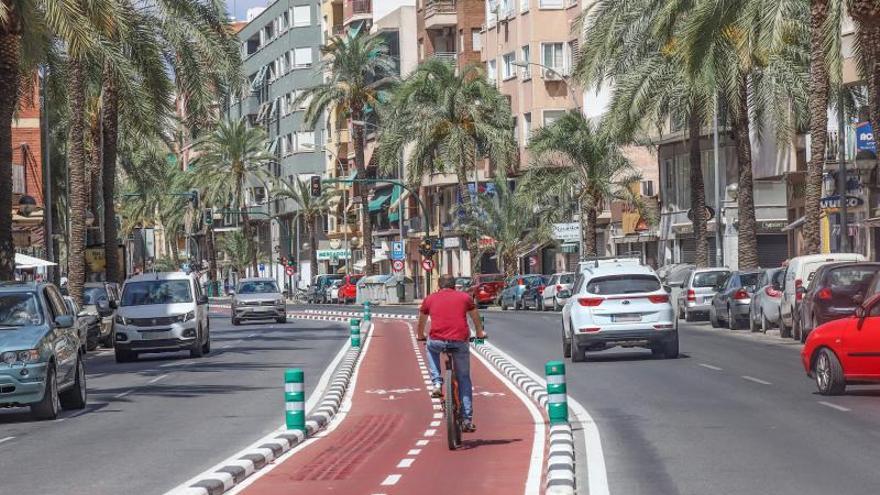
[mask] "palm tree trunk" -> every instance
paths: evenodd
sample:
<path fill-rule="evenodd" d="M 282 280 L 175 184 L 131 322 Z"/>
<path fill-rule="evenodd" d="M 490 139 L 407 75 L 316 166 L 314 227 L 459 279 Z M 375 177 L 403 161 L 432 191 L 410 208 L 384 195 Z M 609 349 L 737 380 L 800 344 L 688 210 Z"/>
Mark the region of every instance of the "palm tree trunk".
<path fill-rule="evenodd" d="M 507 278 L 513 277 L 518 272 L 518 259 L 514 250 L 506 247 L 500 255 L 500 259 L 505 276 Z"/>
<path fill-rule="evenodd" d="M 310 265 L 315 276 L 318 272 L 317 239 L 317 233 L 316 220 L 313 216 L 306 220 L 306 226 L 308 230 L 308 235 L 310 247 L 309 254 Z"/>
<path fill-rule="evenodd" d="M 0 206 L 0 244 L 0 280 L 13 280 L 15 253 L 12 232 L 12 155 L 12 119 L 16 108 L 17 102 L 21 40 L 19 30 L 19 21 L 17 12 L 7 1 L 3 1 L 7 9 L 8 20 L 4 23 L 0 23 Z"/>
<path fill-rule="evenodd" d="M 820 231 L 820 209 L 819 202 L 821 197 L 822 177 L 826 150 L 827 134 L 827 114 L 829 87 L 829 82 L 824 52 L 824 26 L 828 17 L 828 0 L 811 0 L 811 18 L 809 111 L 810 115 L 811 158 L 808 165 L 805 198 L 804 250 L 802 254 L 812 254 L 819 253 L 821 248 Z"/>
<path fill-rule="evenodd" d="M 733 136 L 737 152 L 738 173 L 738 265 L 740 270 L 746 270 L 758 268 L 756 225 L 753 184 L 753 178 L 750 137 L 749 132 L 750 127 L 748 111 L 748 81 L 744 74 L 739 80 L 739 107 L 734 114 L 735 122 L 733 130 Z"/>
<path fill-rule="evenodd" d="M 89 163 L 87 174 L 87 182 L 88 186 L 86 191 L 87 195 L 88 206 L 93 216 L 95 227 L 99 227 L 102 217 L 99 217 L 99 208 L 101 183 L 102 157 L 103 148 L 102 143 L 102 116 L 100 110 L 95 113 L 94 119 L 90 122 L 89 135 L 91 146 L 89 154 L 88 152 Z"/>
<path fill-rule="evenodd" d="M 258 276 L 257 255 L 257 247 L 253 244 L 253 240 L 251 232 L 251 227 L 245 203 L 243 187 L 244 176 L 236 177 L 235 193 L 236 201 L 242 221 L 242 232 L 245 238 L 246 244 L 254 247 L 251 250 L 250 262 L 253 272 L 252 276 Z"/>
<path fill-rule="evenodd" d="M 69 183 L 70 223 L 68 265 L 69 293 L 78 303 L 82 303 L 82 294 L 85 277 L 84 266 L 84 255 L 86 226 L 85 219 L 87 207 L 86 182 L 86 155 L 84 147 L 84 115 L 85 97 L 82 64 L 76 60 L 70 60 L 68 72 L 68 98 L 70 107 L 68 155 Z"/>
<path fill-rule="evenodd" d="M 368 187 L 355 183 L 353 186 L 353 193 L 361 198 L 362 216 L 362 225 L 361 229 L 362 239 L 362 245 L 364 253 L 365 262 L 364 275 L 373 275 L 372 257 L 373 259 L 372 234 L 372 227 L 369 212 Z M 365 151 L 365 127 L 362 125 L 356 125 L 354 131 L 355 163 L 358 174 L 357 178 L 365 178 L 366 174 Z M 352 120 L 362 122 L 363 120 L 363 110 L 361 106 L 354 106 L 351 110 Z M 311 249 L 316 249 L 315 245 Z M 316 267 L 315 268 L 315 274 L 317 274 Z"/>
<path fill-rule="evenodd" d="M 695 240 L 696 255 L 695 264 L 697 268 L 709 267 L 708 231 L 707 224 L 708 220 L 707 216 L 705 190 L 705 183 L 702 170 L 700 143 L 702 124 L 699 114 L 694 110 L 688 117 L 688 124 L 689 166 L 691 182 L 691 207 L 693 228 Z M 716 242 L 720 242 L 719 238 Z"/>
<path fill-rule="evenodd" d="M 472 196 L 470 194 L 466 177 L 461 175 L 466 173 L 466 169 L 462 167 L 462 171 L 459 175 L 458 180 L 459 195 L 461 196 L 461 202 L 460 207 L 464 206 L 465 201 L 469 201 L 472 208 L 476 208 L 476 195 L 478 191 Z M 468 246 L 469 256 L 471 261 L 470 266 L 472 276 L 477 274 L 479 266 L 478 259 L 477 239 L 467 236 L 466 241 Z"/>
<path fill-rule="evenodd" d="M 115 190 L 118 132 L 118 113 L 119 107 L 118 96 L 114 82 L 105 72 L 103 90 L 102 121 L 103 145 L 102 156 L 102 177 L 104 245 L 106 268 L 106 281 L 111 282 L 121 282 L 118 267 L 118 235 L 116 222 L 115 199 Z"/>
<path fill-rule="evenodd" d="M 582 203 L 582 210 L 580 213 L 582 224 L 584 251 L 583 256 L 593 257 L 597 256 L 597 237 L 596 233 L 597 215 L 596 211 L 597 207 L 598 199 L 594 193 L 589 193 Z"/>

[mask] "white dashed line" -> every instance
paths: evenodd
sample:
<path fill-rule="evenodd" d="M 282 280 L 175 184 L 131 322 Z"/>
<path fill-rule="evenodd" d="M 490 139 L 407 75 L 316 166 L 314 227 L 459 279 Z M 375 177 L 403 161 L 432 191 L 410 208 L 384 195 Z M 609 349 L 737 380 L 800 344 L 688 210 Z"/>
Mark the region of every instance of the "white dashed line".
<path fill-rule="evenodd" d="M 430 426 L 435 427 L 439 427 L 441 423 L 441 421 L 432 421 L 430 424 Z"/>
<path fill-rule="evenodd" d="M 442 419 L 443 417 L 443 413 L 435 413 L 434 412 L 433 419 Z"/>
<path fill-rule="evenodd" d="M 421 450 L 422 449 L 410 449 L 407 453 L 408 456 L 414 456 L 420 454 Z"/>
<path fill-rule="evenodd" d="M 398 463 L 397 468 L 409 468 L 414 463 L 415 459 L 411 458 L 407 458 L 403 459 Z"/>
<path fill-rule="evenodd" d="M 818 403 L 825 406 L 838 410 L 838 411 L 847 412 L 851 411 L 851 409 L 835 404 L 828 402 L 823 401 L 819 401 Z"/>
<path fill-rule="evenodd" d="M 16 437 L 12 436 L 8 436 L 10 437 L 0 438 L 0 444 L 13 440 Z"/>
<path fill-rule="evenodd" d="M 434 436 L 436 433 L 436 429 L 429 429 L 424 432 L 423 436 L 427 437 Z"/>
<path fill-rule="evenodd" d="M 161 368 L 173 367 L 178 366 L 186 365 L 191 363 L 191 361 L 181 360 L 182 361 L 177 361 L 163 364 L 158 366 Z"/>
<path fill-rule="evenodd" d="M 167 374 L 163 374 L 163 375 L 158 376 L 149 381 L 148 380 L 148 384 L 153 384 L 167 377 L 168 376 Z"/>
<path fill-rule="evenodd" d="M 704 363 L 699 363 L 698 365 L 705 368 L 717 371 L 723 371 L 723 369 L 717 366 L 712 365 Z"/>
<path fill-rule="evenodd" d="M 394 485 L 400 480 L 401 476 L 402 475 L 396 474 L 392 474 L 387 477 L 381 484 L 383 486 L 390 486 Z"/>
<path fill-rule="evenodd" d="M 427 446 L 429 442 L 428 440 L 419 440 L 416 442 L 416 446 L 423 447 L 423 446 Z"/>
<path fill-rule="evenodd" d="M 129 390 L 115 395 L 114 398 L 119 399 L 120 399 L 132 393 L 135 390 Z"/>
<path fill-rule="evenodd" d="M 767 381 L 763 380 L 753 377 L 745 375 L 744 375 L 740 378 L 756 383 L 764 385 L 772 385 L 772 383 Z"/>

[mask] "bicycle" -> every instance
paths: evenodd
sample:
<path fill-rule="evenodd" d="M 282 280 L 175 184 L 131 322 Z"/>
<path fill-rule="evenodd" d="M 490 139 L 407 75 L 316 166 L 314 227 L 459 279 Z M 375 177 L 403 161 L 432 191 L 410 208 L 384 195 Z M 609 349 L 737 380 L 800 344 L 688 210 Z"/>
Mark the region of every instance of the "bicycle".
<path fill-rule="evenodd" d="M 445 362 L 444 383 L 444 398 L 441 404 L 445 419 L 448 446 L 449 450 L 456 450 L 461 444 L 462 423 L 461 412 L 461 405 L 458 390 L 458 383 L 454 368 L 454 361 L 452 353 L 448 350 L 444 349 L 442 352 L 446 358 Z M 479 339 L 470 336 L 469 341 L 479 345 L 483 343 L 485 339 Z"/>

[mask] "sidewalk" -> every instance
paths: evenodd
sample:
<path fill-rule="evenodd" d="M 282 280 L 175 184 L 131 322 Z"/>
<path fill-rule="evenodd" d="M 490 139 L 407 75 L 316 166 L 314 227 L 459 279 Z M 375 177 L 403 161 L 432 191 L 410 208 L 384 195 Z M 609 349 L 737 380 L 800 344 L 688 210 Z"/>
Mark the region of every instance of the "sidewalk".
<path fill-rule="evenodd" d="M 477 433 L 465 434 L 462 449 L 448 451 L 440 406 L 431 400 L 420 368 L 423 346 L 419 343 L 419 354 L 415 350 L 411 324 L 402 321 L 376 320 L 356 382 L 350 410 L 333 431 L 304 448 L 240 492 L 249 495 L 286 495 L 292 493 L 389 494 L 501 493 L 506 494 L 526 493 L 534 437 L 534 420 L 525 405 L 493 374 L 476 357 L 472 357 L 472 376 L 476 385 L 474 403 Z M 532 480 L 532 487 L 540 487 L 540 480 Z"/>

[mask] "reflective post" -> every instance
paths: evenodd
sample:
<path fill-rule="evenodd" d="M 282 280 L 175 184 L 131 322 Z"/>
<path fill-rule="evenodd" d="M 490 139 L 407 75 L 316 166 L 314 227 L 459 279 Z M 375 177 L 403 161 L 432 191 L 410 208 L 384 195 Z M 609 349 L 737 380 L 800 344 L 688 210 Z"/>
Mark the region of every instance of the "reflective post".
<path fill-rule="evenodd" d="M 545 364 L 545 372 L 546 378 L 548 399 L 547 404 L 550 425 L 568 423 L 567 389 L 565 379 L 565 364 L 561 361 L 550 361 Z"/>
<path fill-rule="evenodd" d="M 356 318 L 350 318 L 351 347 L 361 347 L 360 324 L 360 320 Z"/>
<path fill-rule="evenodd" d="M 305 424 L 305 406 L 304 383 L 304 374 L 302 369 L 299 368 L 285 369 L 285 397 L 286 419 L 286 425 L 289 430 L 301 430 L 305 436 L 306 431 Z"/>

